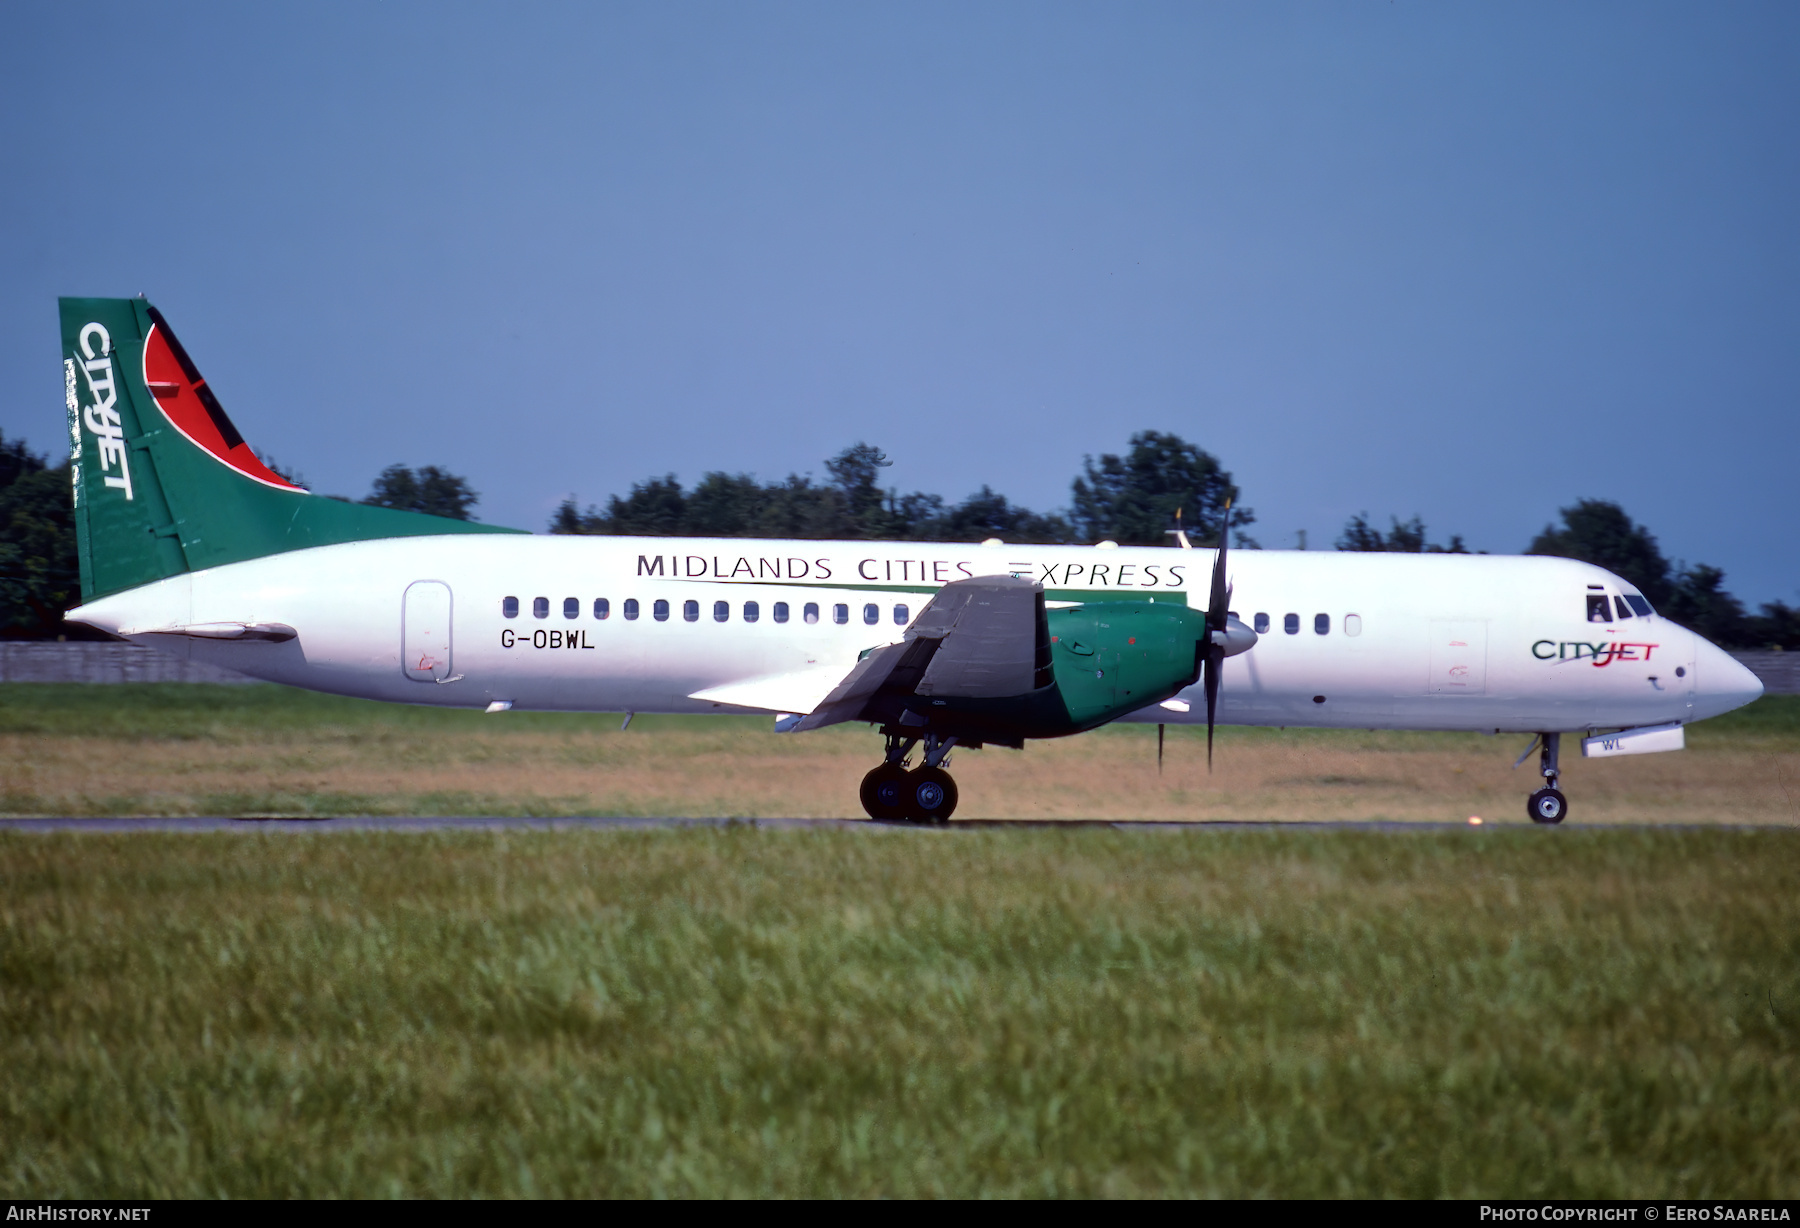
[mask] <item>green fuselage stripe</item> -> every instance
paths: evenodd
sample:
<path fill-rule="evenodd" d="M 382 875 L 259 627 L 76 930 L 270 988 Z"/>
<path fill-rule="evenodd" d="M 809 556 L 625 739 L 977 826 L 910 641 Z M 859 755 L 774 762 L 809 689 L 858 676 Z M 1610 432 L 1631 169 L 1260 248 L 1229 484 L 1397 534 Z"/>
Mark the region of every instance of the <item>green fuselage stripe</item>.
<path fill-rule="evenodd" d="M 654 578 L 674 582 L 708 582 L 749 587 L 805 588 L 843 591 L 905 593 L 930 595 L 938 592 L 942 585 L 918 585 L 750 580 L 737 581 L 720 578 L 707 579 L 672 576 Z M 1086 590 L 1050 589 L 1044 593 L 1048 601 L 1088 603 L 1115 601 L 1126 601 L 1187 606 L 1188 600 L 1184 590 L 1166 590 L 1151 592 L 1140 590 Z"/>

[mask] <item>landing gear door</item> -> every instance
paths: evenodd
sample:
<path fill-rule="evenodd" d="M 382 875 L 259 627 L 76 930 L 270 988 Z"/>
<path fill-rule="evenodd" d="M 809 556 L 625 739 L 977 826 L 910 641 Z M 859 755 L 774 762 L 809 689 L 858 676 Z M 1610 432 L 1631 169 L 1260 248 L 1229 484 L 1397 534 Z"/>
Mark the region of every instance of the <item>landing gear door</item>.
<path fill-rule="evenodd" d="M 1432 620 L 1427 693 L 1433 695 L 1485 695 L 1486 634 L 1488 624 L 1484 621 Z"/>
<path fill-rule="evenodd" d="M 402 663 L 406 677 L 421 682 L 443 682 L 451 676 L 452 656 L 452 594 L 447 584 L 437 581 L 418 581 L 407 587 L 404 596 Z"/>

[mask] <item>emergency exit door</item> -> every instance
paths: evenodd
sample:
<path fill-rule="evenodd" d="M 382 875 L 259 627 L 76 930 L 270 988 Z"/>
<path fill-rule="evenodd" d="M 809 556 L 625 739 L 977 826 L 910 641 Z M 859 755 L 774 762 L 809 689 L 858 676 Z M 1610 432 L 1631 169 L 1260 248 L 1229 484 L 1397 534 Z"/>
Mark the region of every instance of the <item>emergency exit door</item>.
<path fill-rule="evenodd" d="M 402 659 L 405 676 L 419 682 L 441 682 L 451 677 L 452 659 L 452 594 L 448 585 L 438 581 L 418 581 L 407 587 L 403 600 L 403 632 Z"/>

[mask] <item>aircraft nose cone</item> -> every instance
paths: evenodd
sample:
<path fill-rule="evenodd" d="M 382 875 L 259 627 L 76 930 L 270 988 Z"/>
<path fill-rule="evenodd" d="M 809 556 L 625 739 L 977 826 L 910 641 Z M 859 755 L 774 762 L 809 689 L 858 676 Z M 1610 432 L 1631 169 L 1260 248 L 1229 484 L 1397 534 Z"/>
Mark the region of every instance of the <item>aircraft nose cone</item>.
<path fill-rule="evenodd" d="M 1693 720 L 1700 720 L 1723 714 L 1752 702 L 1763 695 L 1764 685 L 1751 671 L 1723 650 L 1696 635 L 1694 650 L 1695 674 L 1693 696 Z"/>
<path fill-rule="evenodd" d="M 1226 657 L 1238 655 L 1254 647 L 1259 638 L 1255 631 L 1235 617 L 1228 617 L 1224 629 L 1212 632 L 1213 642 L 1223 647 Z"/>

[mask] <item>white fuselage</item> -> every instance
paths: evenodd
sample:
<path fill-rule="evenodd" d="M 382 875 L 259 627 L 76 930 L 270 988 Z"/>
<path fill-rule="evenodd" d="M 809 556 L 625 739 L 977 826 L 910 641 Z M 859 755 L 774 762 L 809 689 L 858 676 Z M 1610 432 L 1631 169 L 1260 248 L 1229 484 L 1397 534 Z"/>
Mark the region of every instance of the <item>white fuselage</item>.
<path fill-rule="evenodd" d="M 1159 600 L 1205 609 L 1212 550 L 727 539 L 457 535 L 369 541 L 297 551 L 181 576 L 91 602 L 69 617 L 160 648 L 293 686 L 390 701 L 482 708 L 499 701 L 521 709 L 684 713 L 752 710 L 689 697 L 739 681 L 812 672 L 846 674 L 864 649 L 897 640 L 942 583 L 975 575 L 1016 574 L 1043 583 L 1050 601 Z M 1626 614 L 1630 587 L 1590 564 L 1543 557 L 1244 551 L 1231 554 L 1232 611 L 1262 632 L 1258 644 L 1223 667 L 1219 721 L 1231 724 L 1502 731 L 1577 731 L 1696 721 L 1738 707 L 1762 692 L 1754 676 L 1721 650 L 1656 614 Z M 284 642 L 195 638 L 172 629 L 233 623 L 287 625 L 298 634 Z M 1162 705 L 1127 718 L 1172 723 L 1205 721 L 1197 686 L 1184 713 Z"/>

